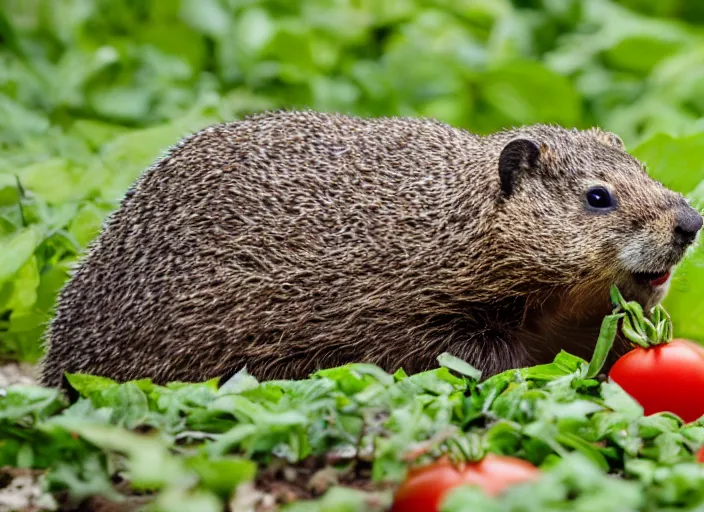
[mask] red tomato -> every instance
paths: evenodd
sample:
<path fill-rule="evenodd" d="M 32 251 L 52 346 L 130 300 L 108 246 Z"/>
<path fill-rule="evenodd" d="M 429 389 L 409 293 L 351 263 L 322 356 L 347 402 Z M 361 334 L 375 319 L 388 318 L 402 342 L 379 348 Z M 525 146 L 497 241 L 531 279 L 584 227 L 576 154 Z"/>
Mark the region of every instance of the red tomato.
<path fill-rule="evenodd" d="M 647 348 L 637 347 L 617 360 L 609 372 L 609 377 L 618 384 L 630 395 L 643 406 L 645 415 L 667 411 L 679 415 L 686 423 L 691 422 L 704 415 L 704 348 L 694 342 L 683 339 L 675 339 L 668 343 Z"/>
<path fill-rule="evenodd" d="M 697 461 L 701 463 L 704 463 L 704 447 L 702 447 L 696 452 Z"/>
<path fill-rule="evenodd" d="M 510 485 L 531 480 L 538 477 L 540 471 L 528 462 L 517 458 L 488 454 L 480 461 L 467 463 L 463 466 L 455 466 L 446 458 L 442 458 L 428 465 L 410 470 L 407 478 L 396 491 L 391 512 L 437 512 L 445 496 L 451 489 L 464 484 L 478 485 L 491 495 L 496 495 Z"/>

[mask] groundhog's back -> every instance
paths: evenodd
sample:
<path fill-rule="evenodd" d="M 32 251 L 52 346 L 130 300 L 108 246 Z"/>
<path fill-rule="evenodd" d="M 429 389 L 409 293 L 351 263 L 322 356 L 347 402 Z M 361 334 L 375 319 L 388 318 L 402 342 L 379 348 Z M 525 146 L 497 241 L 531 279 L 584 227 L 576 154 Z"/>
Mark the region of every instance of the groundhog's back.
<path fill-rule="evenodd" d="M 60 296 L 56 317 L 50 329 L 42 379 L 45 384 L 59 385 L 63 372 L 90 372 L 122 380 L 149 376 L 159 382 L 170 380 L 197 380 L 229 374 L 245 365 L 265 378 L 295 376 L 345 360 L 367 360 L 381 363 L 417 352 L 417 346 L 406 346 L 398 333 L 423 325 L 417 311 L 434 307 L 433 290 L 448 293 L 442 277 L 459 262 L 456 254 L 472 255 L 492 203 L 488 196 L 496 180 L 483 162 L 496 156 L 482 146 L 482 139 L 434 121 L 415 119 L 363 119 L 307 112 L 284 112 L 257 116 L 240 122 L 215 126 L 187 138 L 156 163 L 134 184 Z"/>

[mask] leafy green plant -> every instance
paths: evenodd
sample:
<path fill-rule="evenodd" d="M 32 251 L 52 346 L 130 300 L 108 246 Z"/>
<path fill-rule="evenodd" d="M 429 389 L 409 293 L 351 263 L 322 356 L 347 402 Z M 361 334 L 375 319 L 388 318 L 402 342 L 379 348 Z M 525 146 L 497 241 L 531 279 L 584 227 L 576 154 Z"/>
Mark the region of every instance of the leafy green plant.
<path fill-rule="evenodd" d="M 373 366 L 356 364 L 321 371 L 306 380 L 258 382 L 243 370 L 218 388 L 216 381 L 158 386 L 145 379 L 121 384 L 99 377 L 72 374 L 69 380 L 82 397 L 72 405 L 66 404 L 56 391 L 38 387 L 12 386 L 0 403 L 0 464 L 46 471 L 45 489 L 57 495 L 66 491 L 74 501 L 98 495 L 115 501 L 126 496 L 112 484 L 116 475 L 129 482 L 131 492 L 148 493 L 156 510 L 168 503 L 207 503 L 207 510 L 221 510 L 225 503 L 246 492 L 244 484 L 266 487 L 263 476 L 268 468 L 279 465 L 294 473 L 310 461 L 329 472 L 330 480 L 305 501 L 292 504 L 293 510 L 305 503 L 312 507 L 345 506 L 357 511 L 373 502 L 382 510 L 391 503 L 394 485 L 405 476 L 409 463 L 421 463 L 458 449 L 468 453 L 479 442 L 483 450 L 521 457 L 540 467 L 543 475 L 537 485 L 506 494 L 486 506 L 513 511 L 521 503 L 548 510 L 570 501 L 580 508 L 608 501 L 616 494 L 625 492 L 628 510 L 668 511 L 670 506 L 691 507 L 704 505 L 704 467 L 696 463 L 694 454 L 704 443 L 704 428 L 697 422 L 684 425 L 678 417 L 664 413 L 649 416 L 617 385 L 590 377 L 590 363 L 563 352 L 550 364 L 505 372 L 479 383 L 475 369 L 460 373 L 466 364 L 445 354 L 442 359 L 448 365 L 416 375 L 388 374 Z M 448 498 L 445 511 L 465 510 L 469 503 L 485 503 L 488 498 L 475 490 L 459 489 L 458 496 Z M 362 481 L 372 489 L 354 491 Z"/>

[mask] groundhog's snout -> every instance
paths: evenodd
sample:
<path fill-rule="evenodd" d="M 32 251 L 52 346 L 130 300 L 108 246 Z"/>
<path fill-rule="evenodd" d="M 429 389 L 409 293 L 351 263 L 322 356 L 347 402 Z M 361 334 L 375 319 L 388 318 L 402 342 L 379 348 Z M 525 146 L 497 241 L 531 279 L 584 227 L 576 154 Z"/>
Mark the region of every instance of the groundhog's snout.
<path fill-rule="evenodd" d="M 677 243 L 683 246 L 690 245 L 696 238 L 703 225 L 704 220 L 699 212 L 687 204 L 678 210 L 675 221 L 675 239 Z"/>

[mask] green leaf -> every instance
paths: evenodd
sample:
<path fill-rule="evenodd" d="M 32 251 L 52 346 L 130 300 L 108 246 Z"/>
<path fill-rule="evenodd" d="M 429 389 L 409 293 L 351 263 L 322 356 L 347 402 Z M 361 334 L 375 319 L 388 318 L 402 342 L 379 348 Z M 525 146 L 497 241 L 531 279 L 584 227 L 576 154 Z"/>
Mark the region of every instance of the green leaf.
<path fill-rule="evenodd" d="M 544 380 L 549 381 L 561 377 L 572 374 L 578 371 L 581 366 L 586 365 L 586 361 L 578 357 L 561 350 L 555 357 L 552 363 L 528 367 L 521 370 L 521 374 L 525 379 L 534 380 Z"/>
<path fill-rule="evenodd" d="M 680 458 L 681 454 L 684 449 L 682 443 L 682 437 L 679 433 L 665 432 L 655 438 L 654 444 L 657 449 L 659 461 L 666 464 L 672 464 L 677 462 Z"/>
<path fill-rule="evenodd" d="M 607 315 L 602 321 L 601 327 L 593 355 L 585 374 L 585 378 L 594 378 L 599 374 L 612 347 L 617 333 L 620 319 L 624 317 L 623 313 Z"/>
<path fill-rule="evenodd" d="M 112 389 L 119 385 L 117 382 L 106 377 L 75 373 L 66 373 L 65 376 L 72 388 L 84 397 L 88 397 L 94 393 L 103 391 L 108 389 Z"/>
<path fill-rule="evenodd" d="M 557 436 L 558 442 L 579 452 L 596 464 L 601 470 L 605 472 L 609 470 L 609 464 L 598 448 L 594 445 L 588 442 L 576 435 L 571 433 L 567 433 Z"/>
<path fill-rule="evenodd" d="M 238 485 L 244 482 L 252 480 L 255 476 L 257 471 L 257 465 L 252 461 L 238 457 L 206 458 L 203 454 L 185 459 L 185 463 L 186 467 L 196 472 L 199 476 L 201 480 L 201 485 L 225 499 L 229 496 Z"/>
<path fill-rule="evenodd" d="M 479 85 L 480 94 L 489 105 L 504 116 L 512 124 L 526 124 L 538 122 L 555 123 L 571 126 L 577 122 L 581 108 L 578 95 L 572 84 L 568 79 L 537 62 L 523 61 L 513 61 L 492 67 L 482 79 Z"/>
<path fill-rule="evenodd" d="M 477 486 L 473 485 L 463 485 L 451 489 L 443 499 L 439 511 L 442 512 L 470 512 L 480 510 L 484 512 L 501 512 L 505 510 L 500 502 L 492 499 L 481 489 Z"/>
<path fill-rule="evenodd" d="M 120 122 L 132 122 L 144 118 L 149 112 L 154 96 L 154 92 L 148 89 L 143 88 L 120 86 L 112 86 L 94 90 L 90 96 L 90 106 L 103 117 Z"/>
<path fill-rule="evenodd" d="M 40 196 L 51 204 L 56 204 L 63 203 L 76 198 L 76 190 L 80 181 L 76 179 L 70 169 L 70 165 L 67 160 L 59 158 L 54 158 L 33 164 L 18 171 L 18 175 L 23 186 L 26 189 Z"/>
<path fill-rule="evenodd" d="M 0 285 L 14 276 L 30 258 L 42 240 L 41 229 L 36 226 L 29 226 L 19 231 L 14 235 L 8 237 L 4 240 L 0 239 Z"/>
<path fill-rule="evenodd" d="M 481 372 L 465 361 L 454 356 L 448 353 L 442 353 L 437 359 L 440 365 L 475 380 L 479 380 L 481 377 Z"/>
<path fill-rule="evenodd" d="M 257 425 L 261 428 L 274 426 L 283 427 L 287 427 L 307 424 L 308 420 L 306 416 L 297 411 L 291 410 L 279 412 L 275 412 L 269 411 L 261 405 L 253 402 L 242 396 L 236 395 L 223 395 L 218 398 L 208 406 L 208 409 L 218 411 L 231 413 L 241 421 L 247 421 Z"/>
<path fill-rule="evenodd" d="M 38 290 L 40 282 L 40 278 L 39 271 L 37 267 L 37 258 L 32 255 L 16 273 L 12 282 L 12 293 L 8 298 L 4 305 L 5 308 L 13 310 L 13 319 L 20 313 L 31 310 L 37 301 L 38 297 Z M 0 308 L 3 303 L 0 300 Z"/>
<path fill-rule="evenodd" d="M 100 496 L 113 500 L 121 500 L 121 495 L 114 488 L 104 468 L 104 463 L 101 456 L 96 453 L 90 453 L 78 464 L 63 461 L 59 461 L 55 469 L 50 473 L 48 480 L 53 487 L 64 487 L 69 489 L 72 497 L 77 500 L 81 500 L 95 496 Z"/>
<path fill-rule="evenodd" d="M 219 395 L 228 394 L 237 394 L 249 390 L 256 389 L 259 385 L 257 379 L 252 376 L 244 368 L 235 374 L 221 386 L 218 392 Z"/>
<path fill-rule="evenodd" d="M 36 386 L 30 386 L 14 385 L 7 388 L 6 395 L 0 397 L 0 420 L 6 420 L 14 422 L 24 421 L 30 419 L 36 420 L 45 418 L 61 409 L 64 403 L 58 390 Z"/>
<path fill-rule="evenodd" d="M 601 392 L 606 406 L 629 417 L 627 418 L 634 419 L 643 416 L 643 407 L 634 399 L 623 390 L 619 385 L 614 382 L 604 382 L 601 386 Z"/>
<path fill-rule="evenodd" d="M 57 427 L 77 434 L 89 442 L 107 451 L 121 453 L 127 455 L 129 477 L 132 484 L 145 489 L 152 488 L 160 488 L 175 482 L 188 482 L 190 478 L 183 461 L 171 455 L 163 442 L 156 438 L 148 438 L 116 427 L 104 425 L 94 425 L 83 423 L 79 418 L 61 417 L 55 417 L 43 424 L 42 429 L 48 431 Z"/>
<path fill-rule="evenodd" d="M 154 505 L 156 510 L 162 512 L 189 512 L 193 511 L 206 512 L 222 512 L 223 508 L 223 502 L 212 493 L 200 490 L 191 490 L 175 488 L 172 488 L 159 495 Z"/>
<path fill-rule="evenodd" d="M 612 66 L 637 72 L 648 72 L 658 63 L 678 50 L 682 43 L 680 39 L 660 38 L 660 32 L 650 33 L 639 35 L 634 35 L 623 39 L 606 51 L 604 56 Z"/>
<path fill-rule="evenodd" d="M 217 0 L 183 0 L 181 3 L 181 17 L 184 21 L 195 29 L 204 34 L 214 37 L 225 35 L 229 29 L 230 25 L 230 17 Z"/>
<path fill-rule="evenodd" d="M 660 414 L 654 414 L 656 415 L 646 416 L 640 419 L 639 424 L 641 437 L 645 439 L 653 438 L 663 433 L 674 433 L 679 429 L 680 425 L 676 419 Z"/>
<path fill-rule="evenodd" d="M 673 190 L 686 194 L 691 193 L 704 178 L 704 166 L 698 156 L 704 151 L 704 133 L 698 133 L 686 136 L 674 136 L 659 132 L 629 151 L 647 165 L 648 174 Z"/>
<path fill-rule="evenodd" d="M 704 247 L 700 244 L 678 267 L 672 278 L 671 290 L 663 303 L 672 318 L 674 336 L 702 342 L 704 338 L 704 301 L 700 300 L 700 292 L 704 284 Z"/>
<path fill-rule="evenodd" d="M 228 453 L 246 439 L 256 434 L 258 430 L 256 425 L 251 424 L 240 424 L 233 427 L 233 428 L 217 437 L 215 441 L 207 445 L 206 449 L 211 457 L 221 456 Z"/>
<path fill-rule="evenodd" d="M 407 380 L 428 392 L 433 393 L 438 395 L 449 394 L 455 391 L 464 391 L 466 388 L 466 381 L 452 375 L 447 368 L 440 368 L 435 370 L 431 370 L 410 375 Z"/>
<path fill-rule="evenodd" d="M 366 364 L 350 364 L 339 367 L 321 370 L 313 374 L 313 377 L 322 377 L 336 382 L 342 392 L 346 394 L 351 395 L 359 392 L 375 382 L 379 382 L 387 385 L 393 383 L 393 377 L 377 366 Z"/>

